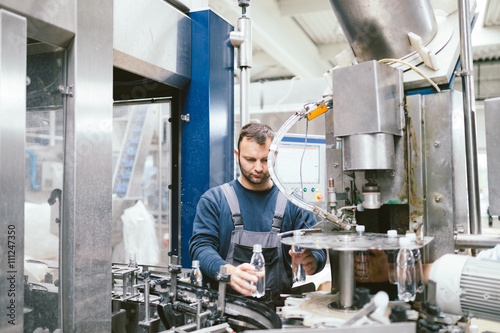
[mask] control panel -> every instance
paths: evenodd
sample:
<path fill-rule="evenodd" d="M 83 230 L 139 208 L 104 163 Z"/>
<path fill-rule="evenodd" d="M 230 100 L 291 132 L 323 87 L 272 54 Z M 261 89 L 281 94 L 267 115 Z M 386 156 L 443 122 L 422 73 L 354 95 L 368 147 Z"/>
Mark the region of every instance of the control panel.
<path fill-rule="evenodd" d="M 287 134 L 282 140 L 278 149 L 278 155 L 276 159 L 276 172 L 279 179 L 284 187 L 295 192 L 306 201 L 322 208 L 326 208 L 327 193 L 326 170 L 326 157 L 325 146 L 326 144 L 324 136 L 312 135 Z"/>

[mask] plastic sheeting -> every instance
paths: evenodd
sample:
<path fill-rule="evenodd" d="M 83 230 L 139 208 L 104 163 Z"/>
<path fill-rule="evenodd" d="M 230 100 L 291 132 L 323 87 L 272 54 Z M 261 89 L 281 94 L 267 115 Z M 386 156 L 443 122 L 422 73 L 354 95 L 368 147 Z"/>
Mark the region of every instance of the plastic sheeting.
<path fill-rule="evenodd" d="M 128 258 L 132 254 L 136 254 L 136 260 L 138 264 L 155 265 L 159 263 L 159 248 L 156 235 L 154 218 L 147 210 L 143 202 L 139 200 L 135 205 L 124 210 L 124 214 L 120 217 L 123 223 L 123 236 L 125 248 L 125 252 Z"/>

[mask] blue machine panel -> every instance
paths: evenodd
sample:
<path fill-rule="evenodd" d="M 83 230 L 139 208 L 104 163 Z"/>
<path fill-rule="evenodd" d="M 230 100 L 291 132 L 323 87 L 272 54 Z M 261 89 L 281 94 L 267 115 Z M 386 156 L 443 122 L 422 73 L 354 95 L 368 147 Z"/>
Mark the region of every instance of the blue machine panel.
<path fill-rule="evenodd" d="M 233 96 L 234 86 L 234 52 L 229 40 L 229 35 L 233 27 L 210 10 L 189 13 L 192 23 L 192 77 L 184 105 L 183 114 L 190 114 L 190 121 L 183 123 L 181 145 L 181 207 L 180 254 L 173 250 L 173 254 L 180 255 L 183 267 L 191 267 L 191 260 L 189 254 L 189 240 L 192 234 L 193 222 L 196 211 L 196 206 L 202 194 L 211 187 L 225 183 L 233 178 L 234 145 L 233 140 L 234 118 L 234 100 Z M 176 249 L 177 238 L 173 243 L 172 249 Z"/>

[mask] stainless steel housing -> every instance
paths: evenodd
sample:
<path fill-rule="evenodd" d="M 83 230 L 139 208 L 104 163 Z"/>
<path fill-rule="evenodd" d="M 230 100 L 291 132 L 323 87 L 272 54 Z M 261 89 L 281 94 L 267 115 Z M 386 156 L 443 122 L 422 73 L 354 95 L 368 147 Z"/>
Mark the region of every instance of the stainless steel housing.
<path fill-rule="evenodd" d="M 339 23 L 358 61 L 362 62 L 374 59 L 391 58 L 399 59 L 415 51 L 410 45 L 407 33 L 412 32 L 420 36 L 424 45 L 430 42 L 437 32 L 437 23 L 431 6 L 428 0 L 410 0 L 396 1 L 378 0 L 374 1 L 356 0 L 329 0 L 332 6 Z"/>

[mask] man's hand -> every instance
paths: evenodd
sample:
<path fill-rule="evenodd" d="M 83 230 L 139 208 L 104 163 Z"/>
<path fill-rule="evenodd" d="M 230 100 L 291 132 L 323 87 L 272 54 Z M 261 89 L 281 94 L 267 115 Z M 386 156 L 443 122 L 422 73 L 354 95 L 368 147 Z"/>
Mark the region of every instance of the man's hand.
<path fill-rule="evenodd" d="M 256 291 L 256 286 L 249 283 L 251 281 L 256 283 L 258 280 L 257 274 L 265 274 L 265 271 L 260 272 L 256 272 L 254 266 L 248 263 L 244 263 L 238 266 L 235 266 L 228 264 L 225 265 L 228 273 L 231 274 L 230 282 L 230 286 L 236 291 L 246 296 L 252 296 L 252 291 Z"/>
<path fill-rule="evenodd" d="M 290 249 L 289 253 L 292 258 L 292 268 L 294 271 L 296 267 L 295 263 L 302 263 L 304 269 L 307 275 L 312 275 L 316 273 L 317 267 L 317 262 L 315 258 L 310 249 L 305 249 L 305 251 L 303 252 L 292 252 Z"/>

